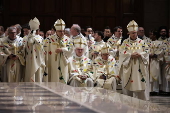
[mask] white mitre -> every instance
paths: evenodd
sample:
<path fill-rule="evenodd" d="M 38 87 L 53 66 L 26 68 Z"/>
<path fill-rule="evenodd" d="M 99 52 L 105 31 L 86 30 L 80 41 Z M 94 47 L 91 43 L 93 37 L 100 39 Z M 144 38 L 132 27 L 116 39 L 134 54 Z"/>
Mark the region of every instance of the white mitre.
<path fill-rule="evenodd" d="M 86 40 L 84 40 L 80 37 L 78 38 L 73 40 L 73 44 L 75 48 L 85 48 L 87 45 L 85 41 Z"/>
<path fill-rule="evenodd" d="M 61 19 L 59 19 L 55 22 L 54 26 L 56 30 L 64 30 L 66 25 L 65 26 L 65 22 Z"/>
<path fill-rule="evenodd" d="M 35 30 L 39 29 L 40 22 L 39 21 L 36 17 L 32 20 L 32 18 L 29 22 L 29 25 L 31 29 L 31 30 Z"/>
<path fill-rule="evenodd" d="M 127 29 L 129 32 L 134 31 L 138 31 L 138 25 L 133 19 L 132 22 L 131 20 L 127 26 Z"/>
<path fill-rule="evenodd" d="M 110 44 L 105 43 L 105 45 L 100 49 L 102 50 L 100 50 L 102 54 L 109 53 L 110 46 L 108 45 Z"/>

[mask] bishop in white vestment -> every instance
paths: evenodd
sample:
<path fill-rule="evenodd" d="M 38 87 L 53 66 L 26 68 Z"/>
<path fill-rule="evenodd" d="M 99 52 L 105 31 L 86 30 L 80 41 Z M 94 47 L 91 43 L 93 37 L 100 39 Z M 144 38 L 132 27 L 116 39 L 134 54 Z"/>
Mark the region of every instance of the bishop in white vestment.
<path fill-rule="evenodd" d="M 111 90 L 116 91 L 116 88 L 117 84 L 120 80 L 116 67 L 116 63 L 115 58 L 110 55 L 109 52 L 109 47 L 110 47 L 106 42 L 105 44 L 101 49 L 101 56 L 99 56 L 95 59 L 93 61 L 93 73 L 95 85 L 98 87 L 102 87 L 102 88 Z"/>
<path fill-rule="evenodd" d="M 25 63 L 25 61 L 23 55 L 23 39 L 16 36 L 17 33 L 15 32 L 17 31 L 16 27 L 9 27 L 8 30 L 8 37 L 3 38 L 1 41 L 0 48 L 1 46 L 0 55 L 1 63 L 0 65 L 2 66 L 1 69 L 2 73 L 1 76 L 1 80 L 4 82 L 21 82 L 21 79 L 23 79 L 23 66 Z"/>
<path fill-rule="evenodd" d="M 62 19 L 58 19 L 55 23 L 54 26 L 56 29 L 56 34 L 51 36 L 47 38 L 46 39 L 44 43 L 45 55 L 45 59 L 46 67 L 44 77 L 44 81 L 49 82 L 58 82 L 67 83 L 68 79 L 69 79 L 68 66 L 68 59 L 72 54 L 73 51 L 72 47 L 72 43 L 71 45 L 69 37 L 65 36 L 64 33 L 65 23 Z"/>
<path fill-rule="evenodd" d="M 43 47 L 43 38 L 40 36 L 35 34 L 36 31 L 39 27 L 40 23 L 38 19 L 36 18 L 32 19 L 34 20 L 31 19 L 29 23 L 30 27 L 33 32 L 34 33 L 30 33 L 26 38 L 25 36 L 24 40 L 25 56 L 26 62 L 25 66 L 26 65 L 24 81 L 27 82 L 42 82 L 42 80 L 45 68 L 44 50 Z"/>
<path fill-rule="evenodd" d="M 94 79 L 92 74 L 93 74 L 91 70 L 92 69 L 91 66 L 91 60 L 87 57 L 84 55 L 84 50 L 85 46 L 89 46 L 84 42 L 81 38 L 75 40 L 73 45 L 74 45 L 75 52 L 76 54 L 69 58 L 69 71 L 70 77 L 69 82 L 71 86 L 78 87 L 92 87 L 94 86 L 93 81 Z"/>
<path fill-rule="evenodd" d="M 129 32 L 129 38 L 128 38 L 125 40 L 124 41 L 120 47 L 120 52 L 119 67 L 122 68 L 122 87 L 124 94 L 126 94 L 130 96 L 133 96 L 137 98 L 144 99 L 149 99 L 145 97 L 149 95 L 149 91 L 147 95 L 145 95 L 146 86 L 147 88 L 146 83 L 148 79 L 148 74 L 149 56 L 149 52 L 148 45 L 142 40 L 137 37 L 137 33 L 138 27 L 137 23 L 133 20 L 128 24 L 127 28 Z"/>
<path fill-rule="evenodd" d="M 70 40 L 71 38 L 71 43 L 75 43 L 74 42 L 75 39 L 79 39 L 82 38 L 83 42 L 85 42 L 87 45 L 87 40 L 86 39 L 81 33 L 81 29 L 79 25 L 77 24 L 73 24 L 70 31 L 71 32 L 71 36 Z M 84 48 L 84 52 L 85 56 L 89 57 L 89 51 L 88 46 Z M 74 50 L 73 53 L 74 54 L 75 54 Z"/>

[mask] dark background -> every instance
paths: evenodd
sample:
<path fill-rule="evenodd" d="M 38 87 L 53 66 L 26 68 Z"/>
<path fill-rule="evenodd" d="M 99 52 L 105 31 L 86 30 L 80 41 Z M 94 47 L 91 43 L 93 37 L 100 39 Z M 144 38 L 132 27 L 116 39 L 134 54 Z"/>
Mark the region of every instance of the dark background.
<path fill-rule="evenodd" d="M 0 25 L 4 26 L 5 28 L 11 25 L 16 24 L 20 24 L 22 25 L 29 22 L 30 19 L 37 17 L 40 21 L 40 30 L 46 31 L 50 29 L 57 19 L 62 18 L 65 22 L 67 27 L 71 27 L 72 24 L 79 24 L 83 28 L 88 25 L 92 26 L 96 30 L 103 30 L 105 26 L 109 26 L 113 29 L 114 27 L 119 25 L 123 27 L 124 33 L 127 33 L 126 27 L 129 22 L 133 19 L 137 22 L 139 26 L 144 26 L 147 35 L 150 29 L 157 29 L 158 27 L 163 25 L 169 27 L 170 25 L 170 0 L 0 0 Z"/>

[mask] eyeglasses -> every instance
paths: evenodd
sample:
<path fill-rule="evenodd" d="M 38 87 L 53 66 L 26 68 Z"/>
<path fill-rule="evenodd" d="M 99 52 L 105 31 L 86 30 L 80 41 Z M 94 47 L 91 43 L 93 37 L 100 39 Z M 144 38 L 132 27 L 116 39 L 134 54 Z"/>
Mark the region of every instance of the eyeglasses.
<path fill-rule="evenodd" d="M 160 31 L 163 32 L 167 32 L 165 31 Z"/>
<path fill-rule="evenodd" d="M 124 32 L 122 31 L 116 31 L 119 32 Z"/>

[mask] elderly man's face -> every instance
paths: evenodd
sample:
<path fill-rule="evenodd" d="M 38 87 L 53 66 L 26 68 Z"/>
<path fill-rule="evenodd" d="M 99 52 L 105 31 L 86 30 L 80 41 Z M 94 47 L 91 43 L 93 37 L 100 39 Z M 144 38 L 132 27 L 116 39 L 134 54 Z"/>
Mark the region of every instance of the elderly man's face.
<path fill-rule="evenodd" d="M 13 29 L 8 32 L 8 36 L 10 40 L 15 40 L 16 39 L 17 31 L 16 29 Z"/>
<path fill-rule="evenodd" d="M 109 56 L 109 53 L 102 53 L 101 56 L 103 60 L 108 60 Z"/>
<path fill-rule="evenodd" d="M 71 35 L 76 36 L 78 35 L 78 33 L 75 29 L 74 27 L 71 27 L 70 31 Z"/>
<path fill-rule="evenodd" d="M 145 34 L 144 29 L 145 28 L 140 27 L 138 30 L 138 35 L 140 36 L 144 36 L 144 32 Z"/>
<path fill-rule="evenodd" d="M 70 37 L 70 33 L 69 32 L 65 30 L 64 33 L 67 37 Z"/>
<path fill-rule="evenodd" d="M 134 40 L 137 38 L 137 31 L 131 31 L 132 32 L 129 32 L 130 37 L 133 41 Z"/>
<path fill-rule="evenodd" d="M 75 52 L 78 57 L 81 57 L 83 55 L 84 51 L 84 49 L 82 48 L 77 48 L 76 47 Z"/>
<path fill-rule="evenodd" d="M 64 30 L 57 30 L 56 33 L 61 39 L 64 35 Z"/>

